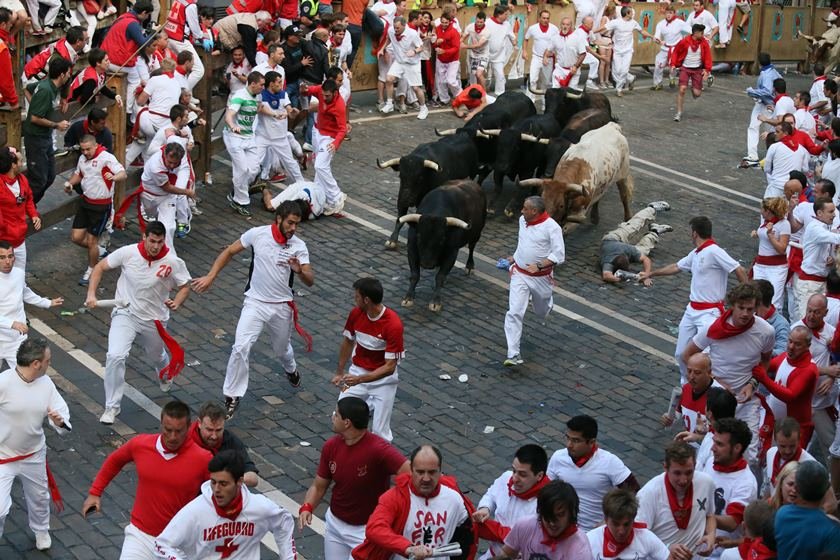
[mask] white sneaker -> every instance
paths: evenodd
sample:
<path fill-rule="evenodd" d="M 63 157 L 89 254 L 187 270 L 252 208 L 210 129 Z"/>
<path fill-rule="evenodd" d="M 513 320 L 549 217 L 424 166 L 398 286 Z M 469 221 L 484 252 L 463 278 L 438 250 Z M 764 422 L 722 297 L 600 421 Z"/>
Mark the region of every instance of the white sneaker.
<path fill-rule="evenodd" d="M 306 142 L 305 142 L 302 147 L 303 150 L 307 152 L 312 152 L 314 151 L 313 147 L 310 143 Z"/>
<path fill-rule="evenodd" d="M 512 357 L 506 359 L 502 364 L 506 367 L 511 367 L 519 365 L 523 365 L 524 361 L 518 353 Z"/>
<path fill-rule="evenodd" d="M 663 200 L 649 202 L 648 206 L 652 208 L 657 212 L 662 211 L 669 211 L 671 207 L 669 203 Z"/>
<path fill-rule="evenodd" d="M 417 117 L 418 120 L 424 120 L 428 117 L 429 113 L 428 107 L 426 105 L 422 105 L 424 106 L 421 106 Z"/>
<path fill-rule="evenodd" d="M 160 390 L 165 393 L 168 393 L 171 389 L 173 382 L 174 381 L 170 378 L 162 378 L 164 379 L 160 379 L 159 384 Z"/>
<path fill-rule="evenodd" d="M 117 415 L 119 414 L 120 410 L 119 408 L 106 408 L 104 412 L 101 416 L 99 421 L 103 424 L 110 425 L 114 423 Z"/>
<path fill-rule="evenodd" d="M 48 531 L 36 531 L 35 534 L 36 549 L 40 551 L 48 550 L 51 546 L 52 543 L 50 535 Z"/>
<path fill-rule="evenodd" d="M 85 287 L 89 285 L 89 283 L 90 277 L 92 273 L 92 269 L 91 267 L 87 267 L 87 268 L 83 275 L 80 279 L 78 283 L 81 286 Z"/>
<path fill-rule="evenodd" d="M 381 113 L 386 114 L 390 113 L 394 111 L 394 105 L 392 100 L 388 100 L 382 107 L 380 110 Z"/>
<path fill-rule="evenodd" d="M 635 273 L 630 272 L 623 270 L 618 270 L 615 274 L 616 278 L 628 282 L 639 282 L 639 275 Z"/>
<path fill-rule="evenodd" d="M 658 224 L 654 223 L 649 226 L 649 231 L 653 232 L 657 234 L 661 234 L 673 231 L 673 227 L 667 224 Z"/>
<path fill-rule="evenodd" d="M 335 206 L 332 210 L 333 210 L 333 214 L 338 213 L 340 213 L 343 209 L 347 198 L 346 194 L 342 192 Z"/>
<path fill-rule="evenodd" d="M 587 80 L 586 84 L 585 85 L 585 89 L 592 90 L 600 90 L 601 88 L 592 80 Z"/>

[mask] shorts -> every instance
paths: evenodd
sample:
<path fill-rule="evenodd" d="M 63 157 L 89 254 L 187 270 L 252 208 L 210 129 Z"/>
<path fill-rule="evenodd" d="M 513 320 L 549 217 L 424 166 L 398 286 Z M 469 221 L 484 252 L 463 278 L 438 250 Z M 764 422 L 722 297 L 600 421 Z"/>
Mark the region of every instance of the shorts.
<path fill-rule="evenodd" d="M 688 86 L 691 81 L 692 90 L 699 91 L 703 90 L 703 68 L 688 69 L 684 67 L 680 69 L 679 82 L 679 86 Z"/>
<path fill-rule="evenodd" d="M 90 205 L 80 204 L 73 221 L 72 225 L 72 229 L 86 229 L 88 233 L 96 237 L 100 236 L 107 226 L 111 213 L 111 205 L 96 207 Z"/>
<path fill-rule="evenodd" d="M 468 58 L 470 73 L 476 72 L 479 68 L 485 71 L 489 68 L 489 58 L 478 58 Z"/>
<path fill-rule="evenodd" d="M 6 8 L 10 10 L 13 14 L 22 11 L 26 11 L 22 3 L 18 0 L 0 0 L 0 7 Z"/>
<path fill-rule="evenodd" d="M 744 2 L 738 1 L 740 2 L 736 2 L 736 6 L 743 14 L 747 14 L 751 12 L 751 3 L 748 1 L 742 1 Z"/>
<path fill-rule="evenodd" d="M 392 64 L 387 74 L 388 76 L 392 76 L 402 80 L 403 79 L 407 82 L 410 87 L 422 87 L 422 83 L 421 66 L 419 62 L 411 64 L 400 63 L 395 61 Z"/>
<path fill-rule="evenodd" d="M 383 83 L 387 81 L 387 75 L 389 71 L 392 64 L 392 57 L 387 52 L 377 58 L 378 77 L 378 81 Z"/>

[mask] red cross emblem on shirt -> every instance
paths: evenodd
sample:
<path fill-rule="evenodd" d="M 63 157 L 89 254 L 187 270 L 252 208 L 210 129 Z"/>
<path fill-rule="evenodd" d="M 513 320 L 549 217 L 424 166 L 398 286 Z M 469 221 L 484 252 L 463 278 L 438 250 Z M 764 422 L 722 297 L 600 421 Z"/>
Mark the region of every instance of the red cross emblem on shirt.
<path fill-rule="evenodd" d="M 221 559 L 230 558 L 233 553 L 239 548 L 239 545 L 233 545 L 233 538 L 227 538 L 222 545 L 215 547 L 215 551 L 221 553 Z"/>

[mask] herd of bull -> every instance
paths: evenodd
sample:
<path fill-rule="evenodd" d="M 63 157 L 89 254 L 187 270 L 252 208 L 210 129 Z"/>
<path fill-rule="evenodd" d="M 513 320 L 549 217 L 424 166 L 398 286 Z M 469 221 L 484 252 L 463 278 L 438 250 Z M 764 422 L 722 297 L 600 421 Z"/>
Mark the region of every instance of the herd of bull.
<path fill-rule="evenodd" d="M 522 92 L 505 92 L 460 128 L 435 132 L 441 139 L 419 145 L 408 155 L 376 163 L 380 169 L 391 168 L 399 173 L 400 183 L 397 201 L 398 218 L 386 247 L 396 249 L 400 229 L 405 222 L 409 224 L 407 252 L 411 273 L 409 288 L 401 304 L 412 306 L 421 268 L 438 269 L 430 310 L 441 310 L 441 290 L 461 247 L 468 246 L 467 275 L 474 268 L 473 251 L 479 239 L 488 214 L 493 214 L 506 176 L 518 185 L 504 212 L 512 218 L 530 193 L 541 193 L 548 213 L 568 231 L 572 225 L 583 222 L 588 213 L 595 224 L 598 220 L 598 202 L 607 188 L 615 182 L 618 186 L 626 221 L 630 216 L 633 182 L 630 172 L 628 143 L 612 114 L 609 100 L 603 93 L 580 93 L 565 87 L 545 90 L 545 112 L 538 115 L 534 103 Z M 494 187 L 489 197 L 481 185 L 492 171 Z M 410 207 L 416 207 L 416 213 L 408 214 Z"/>

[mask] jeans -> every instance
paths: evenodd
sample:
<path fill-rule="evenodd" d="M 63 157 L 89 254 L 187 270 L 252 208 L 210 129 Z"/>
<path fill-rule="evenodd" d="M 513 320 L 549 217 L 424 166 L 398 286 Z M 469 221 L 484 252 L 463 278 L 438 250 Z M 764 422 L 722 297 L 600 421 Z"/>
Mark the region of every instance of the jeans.
<path fill-rule="evenodd" d="M 286 89 L 286 93 L 288 97 L 290 103 L 292 107 L 299 109 L 301 108 L 300 102 L 301 102 L 300 90 L 300 86 L 299 82 L 290 83 L 287 83 Z"/>
<path fill-rule="evenodd" d="M 350 54 L 347 56 L 346 61 L 348 68 L 351 68 L 357 52 L 360 46 L 362 38 L 362 27 L 354 24 L 348 24 L 347 30 L 351 36 L 351 40 L 352 48 Z"/>
<path fill-rule="evenodd" d="M 33 195 L 33 200 L 37 204 L 54 181 L 56 176 L 54 151 L 52 134 L 44 136 L 36 135 L 24 135 L 24 144 L 26 151 L 27 169 L 26 173 Z"/>

